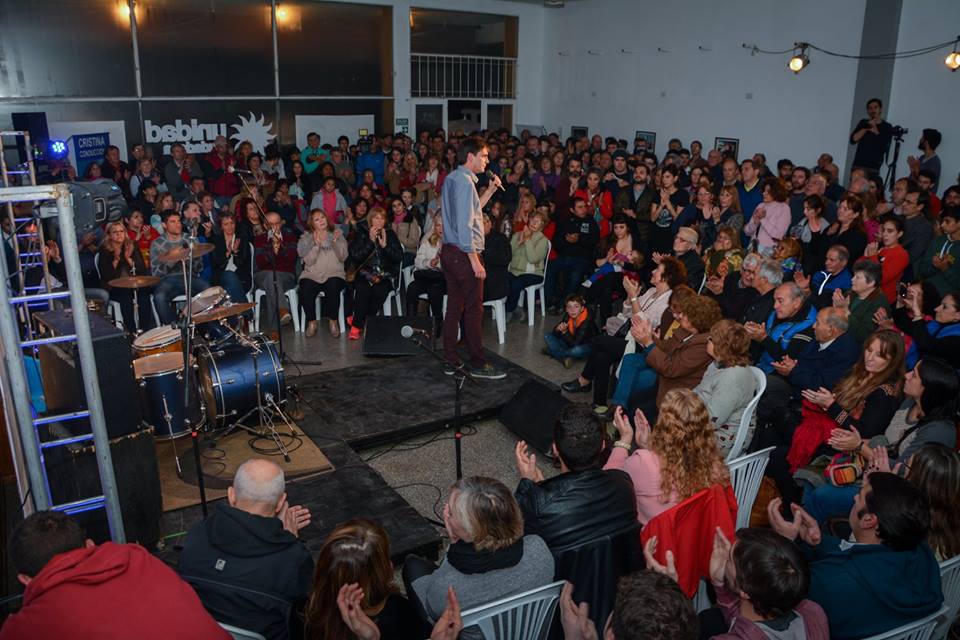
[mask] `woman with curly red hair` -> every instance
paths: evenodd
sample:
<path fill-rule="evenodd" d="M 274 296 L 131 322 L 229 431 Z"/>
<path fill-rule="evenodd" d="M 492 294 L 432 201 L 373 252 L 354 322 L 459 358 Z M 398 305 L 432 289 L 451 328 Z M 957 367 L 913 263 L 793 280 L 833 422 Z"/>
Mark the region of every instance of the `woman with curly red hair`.
<path fill-rule="evenodd" d="M 689 389 L 673 389 L 664 396 L 656 425 L 652 430 L 643 412 L 638 410 L 635 415 L 636 436 L 627 417 L 619 407 L 615 413 L 614 422 L 619 434 L 604 469 L 620 469 L 629 474 L 634 484 L 639 522 L 645 526 L 651 519 L 700 491 L 715 484 L 730 485 L 730 477 L 719 448 L 711 418 L 704 402 Z M 631 455 L 629 451 L 635 440 L 637 448 Z"/>

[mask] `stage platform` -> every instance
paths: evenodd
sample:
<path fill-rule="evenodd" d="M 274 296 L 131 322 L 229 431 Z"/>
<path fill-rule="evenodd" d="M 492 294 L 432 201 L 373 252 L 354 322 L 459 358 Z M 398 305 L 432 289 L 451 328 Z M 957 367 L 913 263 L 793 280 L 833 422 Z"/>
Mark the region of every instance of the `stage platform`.
<path fill-rule="evenodd" d="M 303 408 L 305 417 L 297 422 L 323 451 L 330 440 L 341 440 L 357 450 L 389 443 L 441 429 L 452 424 L 454 415 L 454 377 L 444 375 L 440 362 L 425 353 L 411 356 L 372 358 L 366 364 L 288 379 L 298 388 L 305 401 Z M 556 386 L 524 368 L 487 351 L 487 360 L 508 372 L 507 378 L 499 380 L 465 381 L 462 392 L 462 424 L 494 417 L 525 382 L 534 378 L 550 387 Z"/>

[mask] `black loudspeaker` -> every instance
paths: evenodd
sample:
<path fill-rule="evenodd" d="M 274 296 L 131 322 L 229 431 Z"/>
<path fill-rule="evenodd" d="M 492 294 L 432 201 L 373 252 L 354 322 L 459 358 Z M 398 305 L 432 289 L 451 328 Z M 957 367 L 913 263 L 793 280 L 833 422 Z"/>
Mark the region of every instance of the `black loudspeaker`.
<path fill-rule="evenodd" d="M 560 391 L 547 386 L 540 382 L 532 379 L 523 384 L 502 409 L 499 418 L 502 423 L 530 446 L 547 456 L 551 456 L 554 426 L 561 410 L 571 402 L 563 397 Z"/>
<path fill-rule="evenodd" d="M 362 353 L 367 356 L 385 356 L 412 355 L 423 351 L 412 339 L 404 338 L 401 333 L 404 326 L 408 326 L 415 330 L 414 337 L 432 348 L 434 341 L 434 321 L 432 317 L 417 316 L 413 317 L 373 316 L 367 319 L 365 326 L 364 339 Z"/>
<path fill-rule="evenodd" d="M 46 153 L 49 137 L 46 112 L 20 112 L 11 114 L 11 119 L 14 131 L 29 131 L 32 146 L 34 150 L 35 159 L 43 160 Z M 27 159 L 23 137 L 17 137 L 17 146 L 20 163 L 25 163 Z"/>
<path fill-rule="evenodd" d="M 114 438 L 133 433 L 141 428 L 140 392 L 133 373 L 131 347 L 126 336 L 103 316 L 88 312 L 100 390 L 108 436 Z M 40 366 L 46 404 L 49 412 L 55 414 L 81 410 L 87 408 L 76 342 L 63 342 L 40 346 Z M 70 309 L 33 314 L 46 337 L 74 334 L 74 325 Z M 90 433 L 90 423 L 86 418 L 64 422 L 64 426 L 74 435 Z"/>
<path fill-rule="evenodd" d="M 162 501 L 153 429 L 144 429 L 109 441 L 127 542 L 137 542 L 152 550 L 160 539 L 160 523 L 162 515 Z M 44 454 L 52 501 L 57 505 L 102 494 L 94 446 L 67 445 L 47 449 Z M 98 543 L 110 539 L 105 509 L 94 509 L 75 515 L 80 524 L 86 528 L 87 535 Z M 60 427 L 50 429 L 50 437 L 66 437 L 70 435 Z"/>

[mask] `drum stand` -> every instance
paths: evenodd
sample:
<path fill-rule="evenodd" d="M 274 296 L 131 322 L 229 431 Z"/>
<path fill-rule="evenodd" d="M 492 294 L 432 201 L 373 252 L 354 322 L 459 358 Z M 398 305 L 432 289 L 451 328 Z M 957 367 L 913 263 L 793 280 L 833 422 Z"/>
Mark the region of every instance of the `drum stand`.
<path fill-rule="evenodd" d="M 261 352 L 260 348 L 251 342 L 255 379 L 257 406 L 246 413 L 227 429 L 222 437 L 226 437 L 236 429 L 242 429 L 258 437 L 272 439 L 287 464 L 291 461 L 289 453 L 281 438 L 282 435 L 290 437 L 294 436 L 294 426 L 289 419 L 275 401 L 271 393 L 261 394 L 260 372 L 258 362 L 258 357 Z M 286 423 L 290 433 L 280 434 L 274 421 L 274 416 L 278 416 Z M 244 420 L 255 413 L 258 417 L 260 424 L 254 427 L 243 424 Z"/>

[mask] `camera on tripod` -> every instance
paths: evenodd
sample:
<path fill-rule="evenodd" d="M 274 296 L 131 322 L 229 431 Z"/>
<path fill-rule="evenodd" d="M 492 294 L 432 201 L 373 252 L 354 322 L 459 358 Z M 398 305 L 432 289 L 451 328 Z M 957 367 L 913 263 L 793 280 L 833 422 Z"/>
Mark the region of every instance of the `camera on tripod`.
<path fill-rule="evenodd" d="M 892 135 L 895 140 L 901 141 L 905 135 L 909 134 L 909 129 L 898 125 L 892 126 Z"/>

